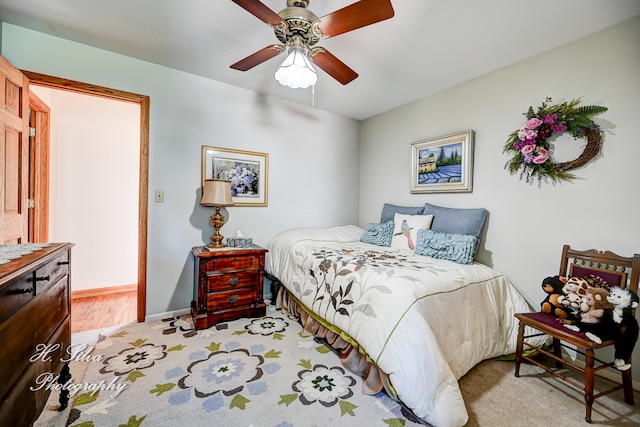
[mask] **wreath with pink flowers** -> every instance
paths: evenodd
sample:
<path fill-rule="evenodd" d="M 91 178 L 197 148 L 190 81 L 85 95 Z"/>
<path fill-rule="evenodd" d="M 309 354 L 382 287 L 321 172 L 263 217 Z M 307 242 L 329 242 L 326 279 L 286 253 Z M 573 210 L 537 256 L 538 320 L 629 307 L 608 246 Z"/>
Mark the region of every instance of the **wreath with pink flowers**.
<path fill-rule="evenodd" d="M 526 114 L 527 122 L 523 127 L 510 134 L 502 152 L 512 154 L 511 159 L 506 163 L 505 167 L 511 175 L 520 172 L 520 178 L 530 182 L 534 179 L 556 182 L 563 181 L 569 181 L 577 177 L 569 171 L 582 166 L 592 159 L 600 152 L 602 141 L 602 132 L 599 126 L 592 121 L 589 116 L 607 111 L 606 107 L 592 105 L 588 106 L 578 106 L 582 99 L 575 99 L 569 102 L 553 105 L 551 98 L 547 98 L 535 111 L 531 105 Z M 585 138 L 587 142 L 580 156 L 573 160 L 559 163 L 553 160 L 550 150 L 550 140 L 554 135 L 561 135 L 568 132 L 576 139 Z"/>

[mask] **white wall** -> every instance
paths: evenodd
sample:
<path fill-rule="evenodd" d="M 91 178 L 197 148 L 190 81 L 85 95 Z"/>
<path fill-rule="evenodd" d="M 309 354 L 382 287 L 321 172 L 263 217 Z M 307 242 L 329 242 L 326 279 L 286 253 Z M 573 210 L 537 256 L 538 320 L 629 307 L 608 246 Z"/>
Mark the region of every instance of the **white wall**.
<path fill-rule="evenodd" d="M 138 104 L 117 101 L 32 85 L 31 90 L 50 107 L 50 180 L 49 241 L 74 241 L 72 272 L 72 291 L 133 284 L 137 283 L 137 249 L 139 158 L 139 147 L 140 109 Z"/>
<path fill-rule="evenodd" d="M 378 221 L 382 203 L 387 202 L 406 205 L 419 205 L 425 202 L 452 207 L 483 207 L 489 210 L 484 246 L 479 253 L 480 259 L 504 273 L 534 306 L 545 298 L 540 284 L 544 278 L 558 273 L 562 244 L 568 244 L 578 249 L 605 249 L 627 256 L 640 252 L 640 202 L 638 187 L 640 182 L 638 124 L 640 113 L 640 17 L 434 95 L 364 121 L 361 128 L 360 225 Z M 583 103 L 606 106 L 610 110 L 592 118 L 606 130 L 601 155 L 581 169 L 575 171 L 579 178 L 572 183 L 529 185 L 503 170 L 508 157 L 501 152 L 509 134 L 524 124 L 523 114 L 531 104 L 536 108 L 548 95 L 557 103 L 583 96 Z M 410 195 L 410 142 L 469 129 L 476 130 L 473 193 Z M 635 363 L 640 364 L 640 351 L 635 351 Z"/>
<path fill-rule="evenodd" d="M 359 122 L 313 108 L 262 96 L 256 93 L 142 61 L 90 47 L 4 23 L 2 27 L 2 54 L 18 68 L 150 96 L 150 150 L 147 277 L 147 315 L 188 308 L 192 299 L 193 267 L 189 249 L 209 241 L 212 232 L 209 222 L 211 210 L 200 206 L 198 198 L 201 178 L 201 145 L 207 145 L 269 153 L 268 207 L 231 207 L 227 209 L 228 221 L 221 230 L 223 235 L 231 235 L 239 228 L 257 244 L 265 246 L 276 233 L 292 227 L 333 225 L 357 222 L 358 209 L 357 190 L 359 186 Z M 154 203 L 154 189 L 165 190 L 165 203 Z"/>

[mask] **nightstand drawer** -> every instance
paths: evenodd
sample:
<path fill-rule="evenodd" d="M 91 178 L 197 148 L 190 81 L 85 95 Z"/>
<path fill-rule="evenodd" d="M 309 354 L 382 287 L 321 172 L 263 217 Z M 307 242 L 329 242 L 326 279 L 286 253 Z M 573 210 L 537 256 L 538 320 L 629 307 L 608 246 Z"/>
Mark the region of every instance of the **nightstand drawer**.
<path fill-rule="evenodd" d="M 257 297 L 257 293 L 256 289 L 244 288 L 245 289 L 232 290 L 214 293 L 207 295 L 207 310 L 210 311 L 242 306 L 256 303 Z"/>
<path fill-rule="evenodd" d="M 233 273 L 220 274 L 212 273 L 207 273 L 207 292 L 213 292 L 240 288 L 255 287 L 258 280 L 259 274 L 258 269 L 253 271 L 241 271 Z"/>
<path fill-rule="evenodd" d="M 226 322 L 245 317 L 260 317 L 265 315 L 266 307 L 263 297 L 264 263 L 267 250 L 256 245 L 246 248 L 225 248 L 210 250 L 205 247 L 192 247 L 192 253 L 195 258 L 193 299 L 191 305 L 191 312 L 195 328 L 198 330 L 210 327 L 220 322 Z"/>
<path fill-rule="evenodd" d="M 206 270 L 209 271 L 252 269 L 258 269 L 260 265 L 260 256 L 254 255 L 232 255 L 228 256 L 220 256 L 211 259 L 207 259 L 206 264 Z"/>

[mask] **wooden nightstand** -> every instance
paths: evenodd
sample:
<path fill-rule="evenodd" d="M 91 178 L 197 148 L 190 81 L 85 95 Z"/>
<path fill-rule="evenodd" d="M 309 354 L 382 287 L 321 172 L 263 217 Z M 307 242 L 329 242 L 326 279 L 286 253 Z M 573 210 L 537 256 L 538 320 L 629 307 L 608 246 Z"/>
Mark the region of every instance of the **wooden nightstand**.
<path fill-rule="evenodd" d="M 191 305 L 191 310 L 194 323 L 196 329 L 205 329 L 223 321 L 229 321 L 244 317 L 260 317 L 265 315 L 266 305 L 263 299 L 264 261 L 267 250 L 258 246 L 254 245 L 249 248 L 225 248 L 209 250 L 205 247 L 195 247 L 191 250 L 195 258 L 194 300 Z"/>

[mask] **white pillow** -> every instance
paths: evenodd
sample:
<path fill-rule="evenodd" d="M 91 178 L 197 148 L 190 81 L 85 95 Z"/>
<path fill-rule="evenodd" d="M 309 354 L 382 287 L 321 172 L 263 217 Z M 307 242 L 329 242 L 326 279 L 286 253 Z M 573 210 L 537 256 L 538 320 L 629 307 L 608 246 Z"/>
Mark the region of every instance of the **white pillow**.
<path fill-rule="evenodd" d="M 409 250 L 413 251 L 417 243 L 417 231 L 420 229 L 430 229 L 433 218 L 433 215 L 408 215 L 396 213 L 394 215 L 394 230 L 392 240 L 390 246 L 394 248 Z M 402 228 L 405 221 L 408 228 L 408 236 L 404 233 Z"/>

